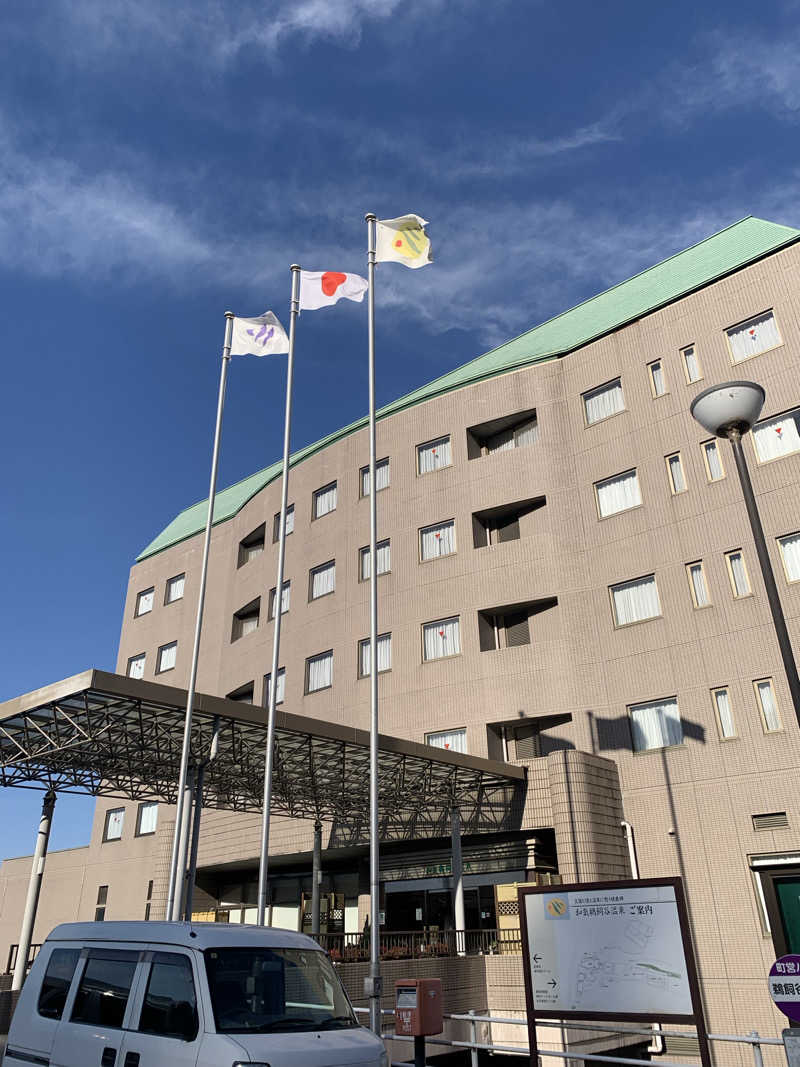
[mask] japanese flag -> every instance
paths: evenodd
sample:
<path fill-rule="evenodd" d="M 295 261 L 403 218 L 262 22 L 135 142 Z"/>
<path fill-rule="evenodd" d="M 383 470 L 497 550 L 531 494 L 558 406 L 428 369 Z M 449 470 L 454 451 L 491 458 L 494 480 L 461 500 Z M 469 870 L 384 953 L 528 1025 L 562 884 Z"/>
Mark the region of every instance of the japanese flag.
<path fill-rule="evenodd" d="M 300 299 L 299 304 L 300 310 L 313 310 L 332 305 L 344 298 L 359 302 L 363 301 L 363 296 L 368 287 L 367 280 L 357 275 L 331 271 L 319 272 L 301 271 Z"/>

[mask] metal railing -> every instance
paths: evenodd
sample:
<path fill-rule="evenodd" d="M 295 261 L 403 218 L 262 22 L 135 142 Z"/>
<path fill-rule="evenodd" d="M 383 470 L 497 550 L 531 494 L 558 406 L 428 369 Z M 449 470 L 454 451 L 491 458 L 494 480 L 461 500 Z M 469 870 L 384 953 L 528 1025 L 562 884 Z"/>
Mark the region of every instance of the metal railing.
<path fill-rule="evenodd" d="M 521 938 L 519 929 L 492 929 L 488 930 L 405 931 L 380 932 L 380 959 L 393 960 L 521 953 Z M 370 933 L 322 933 L 314 937 L 335 963 L 361 962 L 370 958 Z"/>

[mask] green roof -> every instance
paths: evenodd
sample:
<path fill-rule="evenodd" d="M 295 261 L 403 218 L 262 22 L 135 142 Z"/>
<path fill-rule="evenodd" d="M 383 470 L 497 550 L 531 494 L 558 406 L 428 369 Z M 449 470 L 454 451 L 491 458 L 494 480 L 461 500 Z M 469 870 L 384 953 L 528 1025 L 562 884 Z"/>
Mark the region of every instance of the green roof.
<path fill-rule="evenodd" d="M 381 419 L 453 390 L 522 367 L 564 355 L 675 300 L 800 239 L 799 230 L 749 216 L 706 239 L 532 329 L 381 408 L 376 415 Z M 214 525 L 227 521 L 272 480 L 280 476 L 281 465 L 279 461 L 217 493 L 214 514 Z M 137 563 L 204 530 L 207 514 L 207 499 L 182 511 L 137 557 Z M 366 416 L 291 455 L 292 467 L 367 425 Z"/>

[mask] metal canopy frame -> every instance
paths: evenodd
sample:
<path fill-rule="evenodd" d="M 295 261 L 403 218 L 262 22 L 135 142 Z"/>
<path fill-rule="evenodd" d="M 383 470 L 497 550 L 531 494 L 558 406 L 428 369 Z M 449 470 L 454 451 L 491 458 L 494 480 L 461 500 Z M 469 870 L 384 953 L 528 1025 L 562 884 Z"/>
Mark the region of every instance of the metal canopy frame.
<path fill-rule="evenodd" d="M 0 704 L 0 785 L 175 803 L 187 695 L 185 690 L 93 669 Z M 448 826 L 452 807 L 459 807 L 466 830 L 505 830 L 520 809 L 525 769 L 383 735 L 379 736 L 381 836 L 405 836 Z M 276 720 L 272 811 L 289 817 L 333 820 L 356 838 L 367 825 L 369 808 L 369 735 L 366 731 L 279 711 Z M 206 766 L 203 806 L 245 812 L 261 811 L 264 750 L 267 734 L 267 709 L 198 693 L 191 735 L 191 762 L 196 765 L 208 759 L 214 730 L 218 731 L 218 753 Z"/>

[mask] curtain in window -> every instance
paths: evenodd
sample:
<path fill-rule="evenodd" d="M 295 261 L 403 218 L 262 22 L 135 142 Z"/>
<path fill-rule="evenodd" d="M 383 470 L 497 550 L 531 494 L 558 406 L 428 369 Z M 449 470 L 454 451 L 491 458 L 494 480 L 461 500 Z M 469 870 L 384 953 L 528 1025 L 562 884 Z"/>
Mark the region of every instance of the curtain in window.
<path fill-rule="evenodd" d="M 184 596 L 185 580 L 185 575 L 181 575 L 170 580 L 168 592 L 168 602 L 172 602 L 180 599 Z"/>
<path fill-rule="evenodd" d="M 466 729 L 457 729 L 459 730 L 444 731 L 426 734 L 426 743 L 431 746 L 459 753 L 466 753 Z"/>
<path fill-rule="evenodd" d="M 779 539 L 779 542 L 787 574 L 789 581 L 796 581 L 800 580 L 800 533 L 796 533 Z"/>
<path fill-rule="evenodd" d="M 276 698 L 276 705 L 283 703 L 285 698 L 285 668 L 280 668 L 278 672 L 278 678 Z M 271 674 L 265 675 L 265 706 L 269 707 L 269 702 L 271 698 Z"/>
<path fill-rule="evenodd" d="M 139 834 L 147 834 L 154 833 L 157 827 L 158 805 L 157 801 L 152 803 L 145 803 L 141 805 L 139 813 Z"/>
<path fill-rule="evenodd" d="M 151 611 L 153 606 L 154 590 L 152 589 L 140 594 L 137 599 L 137 617 Z"/>
<path fill-rule="evenodd" d="M 286 517 L 286 532 L 287 536 L 293 532 L 294 528 L 294 521 L 295 517 L 294 506 L 293 504 L 287 508 Z"/>
<path fill-rule="evenodd" d="M 736 596 L 746 596 L 750 591 L 747 573 L 743 558 L 741 553 L 732 553 L 729 557 L 730 568 Z"/>
<path fill-rule="evenodd" d="M 290 607 L 291 581 L 287 580 L 283 585 L 281 601 L 281 614 L 288 612 Z M 275 613 L 275 596 L 276 590 L 273 588 L 270 592 L 270 602 L 269 617 L 274 619 Z"/>
<path fill-rule="evenodd" d="M 121 838 L 122 834 L 124 819 L 124 808 L 118 810 L 110 811 L 107 816 L 106 835 L 106 840 L 113 840 Z"/>
<path fill-rule="evenodd" d="M 670 699 L 631 707 L 631 725 L 634 749 L 638 751 L 681 744 L 683 739 L 682 728 L 676 700 Z"/>
<path fill-rule="evenodd" d="M 391 670 L 391 634 L 378 635 L 377 642 L 377 663 L 378 673 Z M 370 641 L 367 639 L 360 642 L 360 676 L 368 676 L 371 668 Z"/>
<path fill-rule="evenodd" d="M 641 498 L 637 472 L 634 470 L 597 483 L 597 493 L 599 512 L 603 517 L 641 505 Z"/>
<path fill-rule="evenodd" d="M 800 410 L 797 409 L 782 416 L 757 425 L 753 429 L 754 443 L 758 457 L 762 462 L 797 452 L 800 448 Z"/>
<path fill-rule="evenodd" d="M 612 587 L 612 593 L 616 618 L 618 625 L 623 625 L 651 618 L 661 614 L 661 610 L 657 587 L 654 575 L 648 577 Z"/>
<path fill-rule="evenodd" d="M 686 484 L 683 472 L 681 460 L 679 453 L 668 457 L 668 465 L 673 490 L 676 494 L 686 490 Z"/>
<path fill-rule="evenodd" d="M 710 603 L 702 563 L 699 562 L 691 565 L 689 569 L 695 603 L 697 607 L 704 607 Z"/>
<path fill-rule="evenodd" d="M 421 556 L 423 560 L 427 560 L 451 554 L 455 551 L 455 534 L 454 521 L 449 521 L 426 528 L 421 531 Z"/>
<path fill-rule="evenodd" d="M 734 362 L 738 362 L 772 348 L 781 343 L 774 315 L 771 311 L 763 314 L 727 331 Z"/>
<path fill-rule="evenodd" d="M 311 599 L 315 599 L 335 591 L 335 561 L 317 569 L 312 572 Z"/>
<path fill-rule="evenodd" d="M 704 444 L 706 458 L 710 480 L 718 480 L 724 477 L 724 473 L 717 443 L 715 440 Z"/>
<path fill-rule="evenodd" d="M 145 663 L 145 656 L 141 655 L 130 660 L 128 668 L 128 675 L 130 678 L 139 679 L 143 678 Z"/>
<path fill-rule="evenodd" d="M 427 624 L 423 626 L 424 660 L 430 660 L 460 653 L 460 642 L 459 619 L 456 617 Z"/>
<path fill-rule="evenodd" d="M 584 395 L 584 401 L 587 423 L 591 424 L 614 414 L 624 409 L 624 399 L 620 379 Z"/>
<path fill-rule="evenodd" d="M 699 362 L 694 347 L 684 349 L 683 354 L 688 380 L 691 383 L 698 381 L 701 377 Z"/>
<path fill-rule="evenodd" d="M 765 728 L 769 731 L 780 729 L 780 720 L 771 684 L 768 680 L 755 683 L 764 716 Z"/>
<path fill-rule="evenodd" d="M 377 490 L 381 491 L 389 486 L 389 460 L 386 459 L 376 463 L 376 480 Z M 362 496 L 368 496 L 370 492 L 370 475 L 369 466 L 362 469 L 361 476 L 362 480 L 361 491 Z"/>
<path fill-rule="evenodd" d="M 240 636 L 244 636 L 253 632 L 257 629 L 259 622 L 259 615 L 251 613 L 238 619 L 238 628 Z"/>
<path fill-rule="evenodd" d="M 721 734 L 723 738 L 727 738 L 735 736 L 735 729 L 732 712 L 730 705 L 729 695 L 727 690 L 717 690 L 714 695 L 719 721 Z"/>
<path fill-rule="evenodd" d="M 517 426 L 514 431 L 515 439 L 515 444 L 517 448 L 524 447 L 534 444 L 538 441 L 539 434 L 537 417 L 534 416 Z"/>
<path fill-rule="evenodd" d="M 329 652 L 308 659 L 308 688 L 310 692 L 332 686 L 333 664 L 333 652 Z"/>
<path fill-rule="evenodd" d="M 662 396 L 665 392 L 665 382 L 662 364 L 659 362 L 651 364 L 651 372 L 653 385 L 653 389 L 655 396 Z"/>
<path fill-rule="evenodd" d="M 377 543 L 376 547 L 377 569 L 377 575 L 388 573 L 391 569 L 390 546 L 390 540 L 388 539 Z M 370 578 L 370 560 L 369 547 L 360 550 L 361 580 L 367 580 Z"/>
<path fill-rule="evenodd" d="M 492 454 L 512 450 L 516 447 L 514 429 L 506 429 L 486 439 L 486 446 L 488 454 Z"/>
<path fill-rule="evenodd" d="M 420 475 L 442 468 L 451 464 L 451 444 L 448 436 L 418 447 L 418 466 Z"/>
<path fill-rule="evenodd" d="M 314 513 L 316 519 L 336 509 L 337 503 L 337 483 L 333 484 L 317 491 L 314 496 Z"/>
<path fill-rule="evenodd" d="M 159 671 L 164 671 L 175 667 L 176 659 L 177 643 L 172 644 L 164 647 L 160 650 Z"/>

